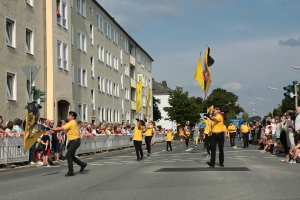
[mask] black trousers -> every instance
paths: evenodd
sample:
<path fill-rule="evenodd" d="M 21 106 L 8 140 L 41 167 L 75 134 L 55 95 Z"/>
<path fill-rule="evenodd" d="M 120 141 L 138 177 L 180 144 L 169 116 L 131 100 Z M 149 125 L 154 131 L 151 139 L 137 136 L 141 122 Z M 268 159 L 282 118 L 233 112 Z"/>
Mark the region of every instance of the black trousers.
<path fill-rule="evenodd" d="M 81 143 L 80 139 L 75 141 L 70 141 L 68 145 L 68 150 L 66 154 L 66 160 L 67 158 L 69 172 L 73 172 L 74 171 L 73 168 L 73 163 L 74 161 L 77 165 L 82 166 L 84 166 L 85 163 L 79 160 L 75 155 L 76 151 L 79 147 Z"/>
<path fill-rule="evenodd" d="M 142 142 L 143 141 L 137 141 L 135 140 L 133 141 L 136 152 L 136 155 L 138 160 L 143 158 Z"/>
<path fill-rule="evenodd" d="M 211 161 L 210 161 L 212 165 L 215 165 L 216 155 L 216 147 L 218 143 L 219 151 L 219 162 L 220 164 L 224 164 L 224 132 L 220 132 L 222 133 L 212 133 L 211 137 L 210 135 L 211 154 Z"/>
<path fill-rule="evenodd" d="M 235 134 L 237 133 L 234 132 L 229 134 L 230 138 L 230 142 L 231 146 L 235 146 Z"/>
<path fill-rule="evenodd" d="M 210 137 L 212 137 L 207 135 L 209 134 L 205 134 L 204 145 L 205 148 L 206 146 L 207 154 L 210 155 Z"/>
<path fill-rule="evenodd" d="M 151 144 L 152 136 L 145 136 L 145 139 L 146 147 L 149 155 L 151 152 Z"/>
<path fill-rule="evenodd" d="M 244 148 L 248 147 L 249 143 L 249 132 L 245 133 L 243 133 L 243 138 Z"/>
<path fill-rule="evenodd" d="M 168 152 L 169 147 L 172 152 L 172 150 L 171 141 L 167 141 L 167 147 L 166 148 Z"/>
<path fill-rule="evenodd" d="M 189 142 L 190 139 L 188 138 L 189 139 L 185 139 L 186 148 L 188 148 Z"/>

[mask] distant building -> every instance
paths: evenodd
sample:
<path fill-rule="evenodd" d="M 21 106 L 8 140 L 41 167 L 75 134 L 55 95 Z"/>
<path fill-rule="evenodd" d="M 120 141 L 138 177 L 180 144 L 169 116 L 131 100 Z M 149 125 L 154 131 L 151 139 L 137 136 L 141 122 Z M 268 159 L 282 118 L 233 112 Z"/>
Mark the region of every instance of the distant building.
<path fill-rule="evenodd" d="M 169 102 L 168 104 L 169 94 L 169 90 L 171 90 L 172 89 L 168 88 L 167 83 L 166 81 L 162 81 L 162 83 L 159 83 L 154 80 L 154 78 L 152 78 L 152 81 L 153 95 L 155 98 L 160 100 L 161 102 L 162 103 L 158 104 L 158 107 L 161 113 L 162 119 L 158 121 L 156 121 L 156 126 L 168 129 L 173 128 L 174 131 L 176 127 L 176 122 L 174 121 L 164 120 L 167 118 L 168 118 L 167 112 L 166 112 L 162 109 L 165 107 L 170 107 Z"/>

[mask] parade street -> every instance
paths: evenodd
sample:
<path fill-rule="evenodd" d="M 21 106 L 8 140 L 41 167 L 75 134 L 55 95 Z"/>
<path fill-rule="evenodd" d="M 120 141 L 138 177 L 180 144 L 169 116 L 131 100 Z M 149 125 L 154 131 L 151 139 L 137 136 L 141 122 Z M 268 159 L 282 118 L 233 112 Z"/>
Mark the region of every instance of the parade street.
<path fill-rule="evenodd" d="M 225 156 L 224 169 L 217 165 L 213 168 L 207 166 L 206 152 L 203 148 L 203 144 L 199 144 L 196 149 L 191 141 L 187 150 L 183 142 L 173 142 L 173 152 L 166 152 L 166 143 L 155 144 L 152 148 L 152 156 L 137 163 L 135 152 L 133 148 L 86 157 L 79 158 L 89 164 L 81 174 L 79 166 L 75 166 L 75 176 L 69 177 L 63 176 L 67 171 L 66 161 L 51 167 L 41 167 L 31 166 L 26 168 L 6 169 L 0 171 L 0 199 L 11 200 L 20 199 L 24 200 L 43 199 L 67 199 L 78 200 L 101 199 L 105 200 L 118 199 L 128 200 L 133 199 L 143 200 L 154 199 L 180 200 L 191 199 L 232 199 L 299 199 L 299 164 L 288 164 L 281 162 L 282 156 L 273 155 L 269 153 L 263 153 L 251 144 L 247 149 L 242 148 L 242 141 L 237 141 L 237 148 L 232 148 L 226 138 L 225 145 Z M 218 164 L 218 152 L 216 161 Z M 146 150 L 143 155 L 147 155 Z"/>

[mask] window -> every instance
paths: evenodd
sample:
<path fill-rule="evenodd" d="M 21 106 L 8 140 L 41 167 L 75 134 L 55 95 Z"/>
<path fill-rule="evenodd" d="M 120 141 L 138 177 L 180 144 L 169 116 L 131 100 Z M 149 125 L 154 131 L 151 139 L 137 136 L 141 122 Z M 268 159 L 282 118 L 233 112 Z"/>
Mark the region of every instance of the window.
<path fill-rule="evenodd" d="M 26 29 L 26 53 L 32 54 L 34 53 L 33 49 L 34 45 L 33 43 L 34 39 L 33 35 L 33 31 L 29 29 Z"/>
<path fill-rule="evenodd" d="M 116 84 L 116 96 L 119 97 L 119 84 Z"/>
<path fill-rule="evenodd" d="M 16 46 L 16 42 L 15 44 L 16 39 L 15 32 L 16 34 L 16 30 L 15 21 L 14 21 L 10 19 L 6 18 L 6 43 L 7 45 L 15 48 Z"/>
<path fill-rule="evenodd" d="M 124 42 L 125 47 L 124 45 L 124 51 L 127 53 L 129 53 L 128 41 L 125 39 Z"/>
<path fill-rule="evenodd" d="M 112 30 L 113 36 L 113 42 L 116 44 L 118 44 L 118 33 L 113 27 L 113 32 Z"/>
<path fill-rule="evenodd" d="M 121 102 L 121 113 L 124 114 L 124 99 L 122 97 Z"/>
<path fill-rule="evenodd" d="M 86 1 L 84 0 L 77 0 L 77 12 L 84 17 L 86 17 Z"/>
<path fill-rule="evenodd" d="M 105 22 L 105 35 L 109 37 L 110 40 L 111 38 L 111 25 L 107 22 Z"/>
<path fill-rule="evenodd" d="M 94 110 L 95 110 L 95 98 L 94 89 L 92 89 L 91 92 L 91 109 Z"/>
<path fill-rule="evenodd" d="M 86 69 L 84 69 L 80 67 L 78 67 L 78 85 L 82 86 L 87 87 L 87 78 Z"/>
<path fill-rule="evenodd" d="M 62 20 L 62 26 L 65 28 L 67 28 L 67 6 L 65 2 L 63 2 L 62 5 L 62 9 L 61 10 L 62 12 L 61 16 Z"/>
<path fill-rule="evenodd" d="M 113 85 L 112 87 L 112 81 L 108 79 L 106 79 L 106 84 L 107 88 L 106 86 L 107 90 L 107 94 L 112 96 L 112 89 Z"/>
<path fill-rule="evenodd" d="M 67 28 L 67 4 L 63 1 L 61 4 L 61 0 L 57 0 L 56 3 L 56 7 L 57 11 L 56 12 L 57 18 L 57 22 L 58 24 L 64 26 L 62 27 Z"/>
<path fill-rule="evenodd" d="M 90 58 L 91 74 L 91 77 L 94 77 L 94 58 L 92 55 Z"/>
<path fill-rule="evenodd" d="M 82 105 L 80 104 L 78 104 L 78 120 L 82 120 Z"/>
<path fill-rule="evenodd" d="M 94 24 L 90 23 L 90 42 L 93 46 L 94 42 L 93 38 L 94 34 L 93 31 L 94 27 L 93 29 L 93 25 Z"/>
<path fill-rule="evenodd" d="M 62 42 L 58 40 L 57 43 L 57 65 L 59 68 L 63 68 L 64 70 L 68 70 L 68 48 L 67 44 Z"/>
<path fill-rule="evenodd" d="M 93 14 L 93 8 L 90 4 L 90 14 Z"/>
<path fill-rule="evenodd" d="M 146 99 L 145 95 L 142 95 L 142 104 L 144 108 L 146 104 Z"/>
<path fill-rule="evenodd" d="M 118 71 L 119 70 L 118 63 L 118 58 L 115 56 L 113 56 L 113 65 L 114 69 Z"/>
<path fill-rule="evenodd" d="M 98 78 L 98 90 L 99 92 L 103 92 L 104 94 L 105 90 L 105 81 L 104 77 L 100 76 Z"/>
<path fill-rule="evenodd" d="M 120 63 L 122 66 L 123 54 L 122 52 L 123 52 L 121 48 L 120 49 Z"/>
<path fill-rule="evenodd" d="M 130 72 L 129 68 L 129 64 L 125 64 L 125 73 L 124 71 L 125 76 L 129 77 L 129 72 Z"/>
<path fill-rule="evenodd" d="M 113 83 L 113 94 L 116 98 L 117 94 L 117 90 L 116 83 Z"/>
<path fill-rule="evenodd" d="M 102 46 L 98 44 L 98 60 L 104 62 L 104 50 L 103 46 Z"/>
<path fill-rule="evenodd" d="M 16 94 L 17 89 L 16 86 L 17 88 L 16 81 L 16 74 L 11 72 L 7 72 L 6 75 L 6 96 L 8 100 L 16 100 L 16 95 L 17 93 Z"/>
<path fill-rule="evenodd" d="M 82 104 L 82 121 L 87 122 L 87 117 L 88 119 L 87 112 L 87 104 Z"/>
<path fill-rule="evenodd" d="M 71 26 L 71 41 L 72 47 L 74 44 L 74 28 L 72 24 Z"/>
<path fill-rule="evenodd" d="M 99 122 L 103 122 L 104 119 L 105 121 L 105 108 L 101 107 L 99 109 L 98 107 L 99 115 Z"/>
<path fill-rule="evenodd" d="M 81 51 L 86 52 L 86 38 L 85 34 L 78 30 L 77 35 L 77 43 L 78 49 L 83 50 Z"/>
<path fill-rule="evenodd" d="M 121 73 L 121 88 L 123 91 L 123 73 Z"/>
<path fill-rule="evenodd" d="M 111 54 L 112 53 L 107 50 L 106 51 L 106 64 L 111 67 L 112 61 Z"/>
<path fill-rule="evenodd" d="M 129 89 L 125 87 L 125 100 L 129 100 Z"/>
<path fill-rule="evenodd" d="M 26 4 L 32 7 L 33 7 L 33 0 L 25 0 Z"/>
<path fill-rule="evenodd" d="M 96 19 L 97 27 L 99 30 L 103 32 L 103 19 L 97 12 Z"/>

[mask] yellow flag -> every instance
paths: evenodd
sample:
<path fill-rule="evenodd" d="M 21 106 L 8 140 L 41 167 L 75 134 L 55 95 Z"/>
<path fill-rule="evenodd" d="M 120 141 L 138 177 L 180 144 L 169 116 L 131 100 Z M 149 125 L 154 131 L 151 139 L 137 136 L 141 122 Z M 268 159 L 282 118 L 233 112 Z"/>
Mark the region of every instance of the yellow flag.
<path fill-rule="evenodd" d="M 148 114 L 148 111 L 151 98 L 151 92 L 149 84 L 148 86 L 147 98 L 146 107 L 146 114 L 145 114 L 147 118 Z"/>
<path fill-rule="evenodd" d="M 140 81 L 136 84 L 136 112 L 137 114 L 142 107 L 142 99 L 141 101 L 142 93 L 142 87 L 143 83 L 144 82 Z"/>
<path fill-rule="evenodd" d="M 211 113 L 214 109 L 214 106 L 213 105 L 208 108 L 207 109 L 207 113 Z"/>
<path fill-rule="evenodd" d="M 205 85 L 204 89 L 205 91 L 205 98 L 207 94 L 210 86 L 211 80 L 210 66 L 213 64 L 210 63 L 210 59 L 211 57 L 209 56 L 210 50 L 209 48 L 206 44 L 206 50 L 204 60 L 205 70 L 204 75 Z"/>
<path fill-rule="evenodd" d="M 199 83 L 201 91 L 202 90 L 204 89 L 204 82 L 203 71 L 202 60 L 201 56 L 199 56 L 198 61 L 195 72 L 194 77 L 195 80 Z"/>

